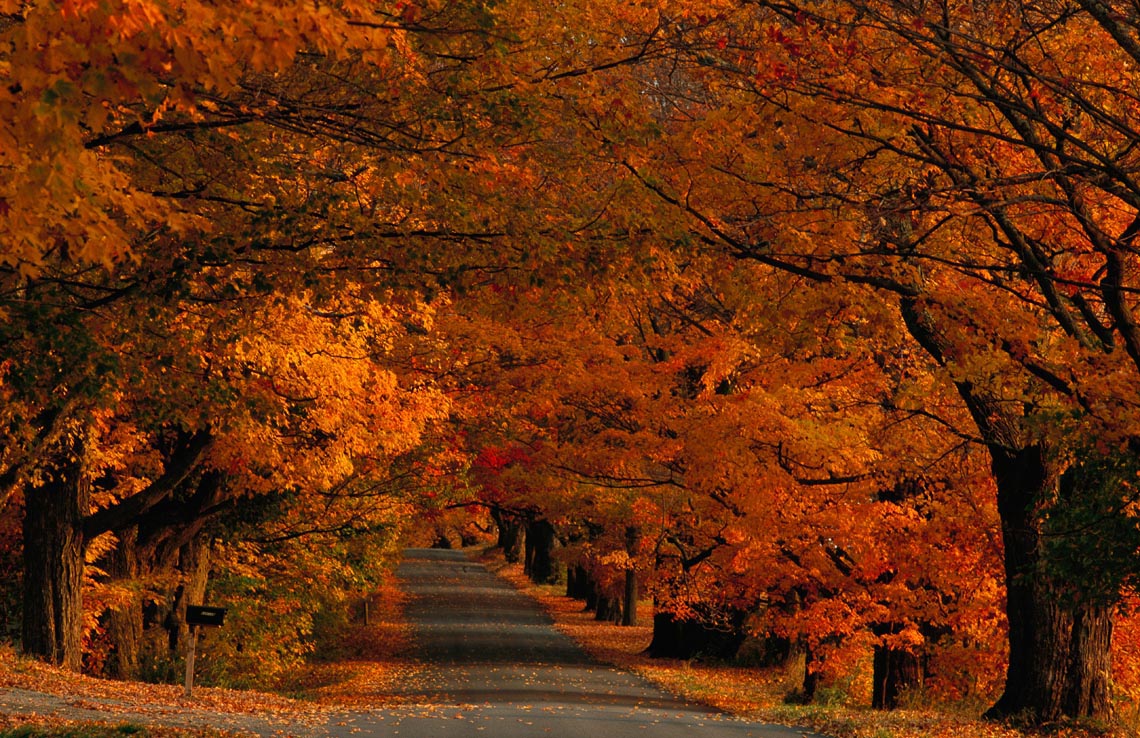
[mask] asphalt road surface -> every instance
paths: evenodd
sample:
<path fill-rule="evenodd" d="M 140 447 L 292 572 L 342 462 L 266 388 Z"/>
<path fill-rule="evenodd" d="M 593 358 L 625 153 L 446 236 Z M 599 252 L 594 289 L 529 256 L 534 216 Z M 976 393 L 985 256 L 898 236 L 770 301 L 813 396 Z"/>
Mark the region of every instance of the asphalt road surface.
<path fill-rule="evenodd" d="M 409 550 L 398 572 L 403 589 L 411 596 L 405 612 L 415 631 L 420 667 L 408 676 L 399 693 L 401 707 L 339 712 L 315 711 L 305 719 L 293 714 L 225 713 L 192 704 L 154 704 L 107 698 L 87 698 L 0 687 L 0 714 L 37 714 L 72 720 L 130 721 L 185 727 L 209 727 L 272 738 L 299 736 L 326 738 L 396 737 L 401 738 L 509 738 L 554 737 L 579 738 L 805 738 L 813 735 L 803 730 L 744 721 L 703 706 L 678 700 L 637 676 L 593 662 L 572 640 L 558 632 L 536 603 L 457 551 Z"/>
<path fill-rule="evenodd" d="M 329 731 L 342 736 L 399 736 L 403 738 L 446 738 L 466 736 L 509 738 L 548 736 L 615 738 L 746 738 L 799 738 L 812 735 L 804 730 L 744 721 L 671 696 L 640 677 L 593 662 L 573 641 L 556 630 L 534 601 L 456 551 L 408 550 L 398 573 L 404 590 L 412 597 L 405 611 L 415 630 L 418 654 L 426 668 L 401 694 L 418 706 L 343 716 Z"/>

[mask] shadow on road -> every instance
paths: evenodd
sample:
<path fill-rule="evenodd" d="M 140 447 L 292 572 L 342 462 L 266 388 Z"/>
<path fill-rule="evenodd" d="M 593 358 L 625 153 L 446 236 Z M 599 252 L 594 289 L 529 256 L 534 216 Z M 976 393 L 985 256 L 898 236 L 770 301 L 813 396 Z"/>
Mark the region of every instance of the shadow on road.
<path fill-rule="evenodd" d="M 403 738 L 479 735 L 514 738 L 533 735 L 680 738 L 690 738 L 696 731 L 704 738 L 799 738 L 811 735 L 799 729 L 754 723 L 725 715 L 709 707 L 680 700 L 638 676 L 594 662 L 573 640 L 559 632 L 537 603 L 456 550 L 409 549 L 398 571 L 401 589 L 411 597 L 404 610 L 416 640 L 416 656 L 425 668 L 402 687 L 398 696 L 410 704 L 402 708 L 347 715 L 333 734 L 398 735 Z"/>
<path fill-rule="evenodd" d="M 635 705 L 686 710 L 689 706 L 639 677 L 596 663 L 571 639 L 555 629 L 549 616 L 532 600 L 457 551 L 426 549 L 409 549 L 398 572 L 402 589 L 411 597 L 404 611 L 414 630 L 417 656 L 427 665 L 420 684 L 408 684 L 401 697 L 460 703 L 533 703 Z"/>

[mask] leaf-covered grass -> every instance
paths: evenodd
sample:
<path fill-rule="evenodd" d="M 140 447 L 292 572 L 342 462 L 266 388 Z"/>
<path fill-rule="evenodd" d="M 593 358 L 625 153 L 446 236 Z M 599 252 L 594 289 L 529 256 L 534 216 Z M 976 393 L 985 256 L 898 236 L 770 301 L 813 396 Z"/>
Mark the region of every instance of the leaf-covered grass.
<path fill-rule="evenodd" d="M 277 695 L 251 691 L 195 686 L 193 698 L 186 699 L 182 685 L 158 684 L 100 679 L 63 670 L 17 654 L 11 646 L 0 646 L 0 688 L 9 687 L 53 695 L 65 695 L 79 704 L 97 704 L 104 710 L 118 709 L 118 705 L 191 707 L 236 714 L 271 713 L 302 717 L 314 715 L 320 711 L 316 706 Z M 13 716 L 0 716 L 0 728 L 11 728 L 11 724 L 2 720 Z"/>
<path fill-rule="evenodd" d="M 76 706 L 96 707 L 107 714 L 108 724 L 68 720 L 66 715 L 30 712 L 0 715 L 0 738 L 8 738 L 12 731 L 23 731 L 20 736 L 47 736 L 63 738 L 108 738 L 131 735 L 147 738 L 227 735 L 131 723 L 113 724 L 117 720 L 133 720 L 131 709 L 199 709 L 234 715 L 272 715 L 298 723 L 320 718 L 335 706 L 382 707 L 398 701 L 391 696 L 400 682 L 415 676 L 416 666 L 409 657 L 411 645 L 410 629 L 403 617 L 404 596 L 389 579 L 370 598 L 368 623 L 361 618 L 330 634 L 319 650 L 319 658 L 294 671 L 277 685 L 276 693 L 195 685 L 193 698 L 186 699 L 181 685 L 106 680 L 80 675 L 19 655 L 11 645 L 0 644 L 0 686 L 65 697 Z"/>
<path fill-rule="evenodd" d="M 224 738 L 235 734 L 205 729 L 189 729 L 143 725 L 135 723 L 122 723 L 113 725 L 98 723 L 80 723 L 57 725 L 38 723 L 30 723 L 9 729 L 0 729 L 0 738 Z"/>
<path fill-rule="evenodd" d="M 794 689 L 795 675 L 780 669 L 768 669 L 650 658 L 642 653 L 652 638 L 651 615 L 647 607 L 640 620 L 646 625 L 622 627 L 596 621 L 590 613 L 582 612 L 582 603 L 564 596 L 561 587 L 533 585 L 523 574 L 520 565 L 507 565 L 487 555 L 483 560 L 498 574 L 539 601 L 555 621 L 557 627 L 580 643 L 590 654 L 601 661 L 639 673 L 673 694 L 756 720 L 804 727 L 838 738 L 1133 738 L 1140 736 L 1136 726 L 1125 720 L 1111 726 L 1065 724 L 1032 730 L 980 720 L 978 706 L 923 705 L 887 712 L 851 706 L 839 698 L 828 704 L 797 705 L 786 703 L 787 694 Z"/>
<path fill-rule="evenodd" d="M 279 685 L 278 691 L 291 697 L 329 705 L 364 707 L 377 707 L 397 702 L 393 695 L 399 683 L 415 678 L 418 668 L 410 656 L 413 644 L 410 626 L 404 621 L 403 610 L 406 597 L 389 578 L 369 599 L 368 622 L 358 621 L 345 626 L 317 650 L 319 656 Z"/>

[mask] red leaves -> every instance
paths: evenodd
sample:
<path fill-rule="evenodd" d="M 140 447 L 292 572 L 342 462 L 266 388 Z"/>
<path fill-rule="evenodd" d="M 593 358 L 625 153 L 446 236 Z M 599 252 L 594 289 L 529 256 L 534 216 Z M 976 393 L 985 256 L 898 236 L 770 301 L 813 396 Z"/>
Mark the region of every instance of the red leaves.
<path fill-rule="evenodd" d="M 770 26 L 767 30 L 767 38 L 769 42 L 778 44 L 784 48 L 793 59 L 802 56 L 802 45 L 788 36 L 777 26 Z"/>

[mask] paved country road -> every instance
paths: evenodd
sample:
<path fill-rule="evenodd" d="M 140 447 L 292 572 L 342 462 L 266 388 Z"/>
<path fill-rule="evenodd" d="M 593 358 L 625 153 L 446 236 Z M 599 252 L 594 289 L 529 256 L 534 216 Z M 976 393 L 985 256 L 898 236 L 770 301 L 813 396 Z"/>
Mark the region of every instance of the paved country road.
<path fill-rule="evenodd" d="M 552 736 L 614 738 L 692 738 L 799 738 L 811 735 L 804 730 L 747 722 L 674 698 L 640 677 L 595 663 L 572 640 L 555 629 L 549 618 L 533 600 L 456 551 L 409 550 L 398 572 L 402 589 L 411 596 L 405 614 L 414 627 L 418 655 L 426 669 L 403 690 L 402 697 L 429 706 L 345 716 L 348 729 L 359 728 L 357 735 L 398 735 L 404 738 L 476 736 L 510 738 Z"/>
<path fill-rule="evenodd" d="M 114 721 L 131 719 L 186 726 L 208 726 L 272 736 L 286 735 L 355 738 L 394 736 L 401 738 L 529 738 L 533 736 L 600 738 L 812 738 L 805 730 L 744 721 L 671 696 L 640 677 L 593 662 L 571 639 L 557 631 L 535 602 L 457 551 L 415 549 L 407 551 L 398 572 L 402 588 L 411 596 L 405 612 L 414 629 L 421 670 L 407 680 L 398 693 L 401 707 L 314 715 L 302 723 L 283 720 L 283 716 L 231 715 L 184 708 L 132 712 L 127 705 L 114 705 Z M 0 689 L 0 713 L 36 709 L 73 718 L 113 719 L 100 713 L 100 705 L 12 689 Z"/>

